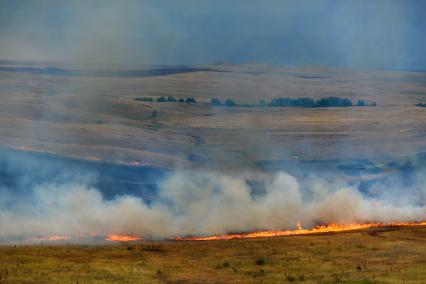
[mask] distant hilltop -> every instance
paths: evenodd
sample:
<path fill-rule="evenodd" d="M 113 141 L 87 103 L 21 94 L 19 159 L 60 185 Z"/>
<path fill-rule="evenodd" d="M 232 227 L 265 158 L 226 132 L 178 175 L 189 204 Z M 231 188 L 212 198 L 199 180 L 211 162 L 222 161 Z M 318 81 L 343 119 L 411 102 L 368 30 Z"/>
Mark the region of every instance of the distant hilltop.
<path fill-rule="evenodd" d="M 212 71 L 221 72 L 212 69 L 199 67 L 176 66 L 172 67 L 152 67 L 144 69 L 117 70 L 87 69 L 72 69 L 60 68 L 52 66 L 43 67 L 25 66 L 0 66 L 0 71 L 22 73 L 38 74 L 45 75 L 60 76 L 89 77 L 126 77 L 128 78 L 145 77 L 162 76 L 175 74 L 207 71 L 214 72 Z"/>

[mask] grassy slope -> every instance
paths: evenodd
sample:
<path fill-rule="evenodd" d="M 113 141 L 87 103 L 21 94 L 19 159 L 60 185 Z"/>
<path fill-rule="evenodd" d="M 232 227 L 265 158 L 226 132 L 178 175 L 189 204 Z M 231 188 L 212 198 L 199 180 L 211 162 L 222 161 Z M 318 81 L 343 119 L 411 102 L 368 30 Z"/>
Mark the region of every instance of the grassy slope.
<path fill-rule="evenodd" d="M 369 231 L 310 236 L 300 236 L 264 239 L 203 242 L 168 242 L 156 244 L 132 244 L 112 246 L 56 246 L 0 247 L 0 274 L 2 283 L 156 283 L 268 283 L 287 282 L 314 283 L 422 283 L 426 277 L 426 228 L 405 228 L 391 231 Z"/>
<path fill-rule="evenodd" d="M 426 73 L 373 71 L 315 67 L 277 68 L 269 66 L 249 65 L 234 66 L 220 65 L 211 67 L 225 72 L 201 72 L 142 78 L 111 78 L 69 77 L 2 72 L 0 79 L 0 146 L 30 146 L 40 150 L 64 154 L 77 154 L 83 156 L 96 156 L 106 159 L 130 161 L 135 160 L 162 165 L 171 166 L 193 154 L 199 155 L 205 160 L 220 164 L 237 162 L 246 165 L 255 160 L 285 159 L 296 156 L 301 159 L 357 158 L 398 154 L 405 155 L 425 151 L 426 147 L 426 111 L 413 105 L 425 99 L 426 89 Z M 319 98 L 333 95 L 357 100 L 361 99 L 378 101 L 379 107 L 373 108 L 321 109 L 295 109 L 211 108 L 207 102 L 213 97 L 251 103 L 264 99 L 268 101 L 275 97 L 306 97 Z M 202 103 L 190 106 L 174 103 L 145 103 L 133 101 L 138 96 L 169 96 L 194 96 Z M 153 109 L 158 111 L 158 117 L 150 118 Z"/>

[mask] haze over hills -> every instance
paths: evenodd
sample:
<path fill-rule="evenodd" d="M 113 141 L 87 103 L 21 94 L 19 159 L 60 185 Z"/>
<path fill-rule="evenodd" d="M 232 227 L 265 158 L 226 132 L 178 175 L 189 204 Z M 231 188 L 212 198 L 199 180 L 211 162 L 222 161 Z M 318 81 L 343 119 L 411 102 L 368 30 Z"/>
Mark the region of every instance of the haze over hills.
<path fill-rule="evenodd" d="M 260 161 L 293 159 L 310 160 L 365 158 L 412 155 L 426 151 L 425 110 L 413 105 L 426 99 L 426 73 L 373 70 L 361 70 L 315 66 L 297 67 L 281 67 L 251 64 L 239 65 L 218 64 L 214 65 L 170 68 L 149 66 L 114 69 L 89 69 L 89 73 L 53 66 L 30 66 L 0 65 L 0 88 L 2 96 L 0 129 L 2 146 L 33 149 L 39 151 L 126 163 L 136 162 L 171 167 L 184 163 L 201 163 L 209 166 L 228 162 L 233 166 L 246 166 Z M 320 99 L 329 96 L 347 98 L 353 101 L 362 100 L 378 102 L 376 107 L 356 108 L 279 108 L 211 107 L 211 98 L 230 99 L 242 103 L 256 103 L 261 99 L 267 101 L 280 97 Z M 195 97 L 197 104 L 143 102 L 134 100 L 139 96 L 156 97 Z M 157 117 L 151 117 L 153 109 L 158 113 Z M 133 76 L 129 77 L 129 70 L 133 70 Z"/>
<path fill-rule="evenodd" d="M 1 0 L 0 11 L 0 282 L 138 282 L 248 282 L 307 282 L 421 282 L 425 277 L 422 240 L 426 234 L 426 40 L 425 1 L 237 0 L 200 1 L 196 0 L 166 1 L 151 0 L 103 1 L 19 1 Z"/>

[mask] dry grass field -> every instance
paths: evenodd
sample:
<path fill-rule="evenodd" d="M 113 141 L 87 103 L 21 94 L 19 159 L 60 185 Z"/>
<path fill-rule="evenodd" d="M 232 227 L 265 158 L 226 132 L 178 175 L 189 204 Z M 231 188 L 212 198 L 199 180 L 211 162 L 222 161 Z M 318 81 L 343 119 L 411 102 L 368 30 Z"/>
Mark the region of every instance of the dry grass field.
<path fill-rule="evenodd" d="M 78 246 L 72 245 L 6 246 L 0 247 L 0 283 L 7 283 L 291 283 L 424 283 L 426 276 L 426 228 L 400 228 L 391 230 L 379 229 L 346 233 L 259 239 L 199 242 L 132 243 L 104 246 Z"/>
<path fill-rule="evenodd" d="M 210 65 L 200 71 L 147 77 L 106 77 L 66 76 L 20 72 L 0 71 L 0 93 L 2 100 L 0 106 L 0 145 L 7 147 L 27 147 L 63 155 L 76 155 L 88 158 L 95 157 L 111 161 L 138 162 L 171 167 L 197 161 L 210 165 L 233 166 L 240 164 L 248 165 L 259 160 L 278 160 L 292 158 L 303 160 L 319 160 L 332 158 L 374 158 L 398 154 L 402 156 L 424 152 L 426 148 L 426 110 L 413 105 L 426 99 L 426 73 L 315 67 L 277 67 L 265 65 Z M 330 96 L 348 98 L 355 102 L 360 99 L 377 102 L 378 107 L 324 108 L 307 109 L 299 108 L 244 108 L 210 107 L 210 98 L 232 99 L 240 103 L 256 103 L 260 99 L 267 101 L 279 97 L 310 97 L 316 99 Z M 199 103 L 193 105 L 174 103 L 139 102 L 133 99 L 141 96 L 156 97 L 160 96 L 195 97 Z M 151 117 L 153 109 L 157 111 L 157 117 Z M 198 158 L 188 162 L 190 154 Z"/>
<path fill-rule="evenodd" d="M 426 153 L 426 108 L 413 106 L 419 102 L 426 102 L 426 73 L 315 67 L 276 67 L 264 65 L 219 65 L 204 66 L 201 71 L 144 77 L 71 76 L 12 71 L 0 68 L 0 147 L 45 152 L 55 155 L 84 159 L 172 168 L 183 167 L 212 167 L 225 172 L 229 169 L 245 169 L 284 160 L 302 164 L 308 170 L 307 163 L 359 159 L 372 160 L 382 173 L 388 162 L 401 161 L 401 166 L 410 158 Z M 287 282 L 310 283 L 426 283 L 426 228 L 419 228 L 377 229 L 346 233 L 245 240 L 197 242 L 132 243 L 109 245 L 42 244 L 33 246 L 0 246 L 0 283 L 278 283 Z M 211 107 L 210 98 L 232 99 L 239 103 L 256 103 L 261 99 L 267 101 L 280 97 L 321 99 L 329 96 L 378 102 L 376 107 L 320 108 L 240 107 Z M 160 96 L 195 97 L 197 104 L 144 102 L 134 100 L 142 96 L 155 98 Z"/>

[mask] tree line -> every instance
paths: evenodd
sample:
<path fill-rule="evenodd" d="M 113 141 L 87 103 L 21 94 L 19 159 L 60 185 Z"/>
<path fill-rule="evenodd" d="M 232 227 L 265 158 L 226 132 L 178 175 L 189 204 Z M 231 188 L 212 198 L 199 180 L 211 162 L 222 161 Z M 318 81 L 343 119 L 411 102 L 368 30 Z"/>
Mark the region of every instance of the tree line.
<path fill-rule="evenodd" d="M 330 97 L 315 100 L 311 98 L 275 98 L 268 102 L 264 100 L 259 100 L 257 104 L 240 104 L 231 99 L 227 99 L 223 102 L 217 98 L 212 98 L 210 102 L 211 106 L 242 107 L 304 107 L 308 108 L 321 107 L 347 107 L 356 106 L 360 107 L 369 106 L 376 106 L 376 102 L 367 102 L 363 100 L 358 100 L 355 104 L 349 99 L 330 96 Z M 136 101 L 153 102 L 168 102 L 191 103 L 197 103 L 196 99 L 192 97 L 182 98 L 177 98 L 169 96 L 167 97 L 162 96 L 162 97 L 153 98 L 151 97 L 140 97 L 135 99 Z M 423 106 L 419 102 L 418 106 Z"/>
<path fill-rule="evenodd" d="M 363 100 L 358 100 L 355 104 L 350 100 L 346 98 L 332 97 L 327 97 L 316 100 L 309 98 L 273 98 L 268 104 L 263 100 L 259 100 L 258 104 L 239 104 L 229 98 L 222 103 L 219 99 L 215 98 L 211 99 L 211 105 L 216 106 L 223 106 L 234 107 L 238 106 L 247 107 L 266 107 L 264 106 L 273 107 L 343 107 L 360 106 L 360 107 L 367 106 L 376 106 L 376 102 L 369 103 Z"/>
<path fill-rule="evenodd" d="M 140 97 L 135 99 L 136 101 L 153 102 L 170 102 L 189 103 L 196 103 L 196 99 L 192 97 L 182 98 L 177 98 L 169 96 L 167 97 L 165 97 L 161 96 L 163 97 L 158 97 L 154 99 L 155 98 L 149 97 Z"/>
<path fill-rule="evenodd" d="M 422 103 L 420 102 L 418 103 L 414 106 L 422 107 L 426 107 L 426 103 Z"/>

